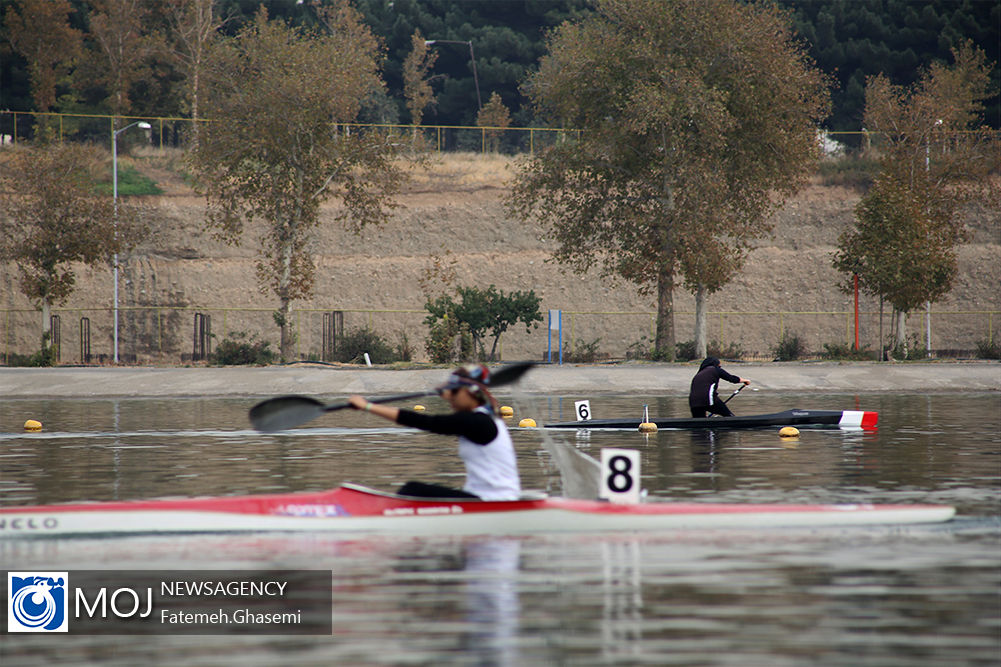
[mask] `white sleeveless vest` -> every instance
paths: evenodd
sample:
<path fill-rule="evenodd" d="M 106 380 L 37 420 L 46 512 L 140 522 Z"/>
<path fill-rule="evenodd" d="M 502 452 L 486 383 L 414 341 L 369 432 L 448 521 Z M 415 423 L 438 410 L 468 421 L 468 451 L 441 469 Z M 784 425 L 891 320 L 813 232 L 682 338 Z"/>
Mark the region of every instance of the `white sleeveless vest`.
<path fill-rule="evenodd" d="M 494 419 L 498 433 L 494 440 L 484 446 L 459 436 L 459 454 L 465 464 L 467 477 L 463 490 L 486 500 L 516 500 L 521 494 L 520 481 L 514 448 L 509 432 L 503 422 L 483 406 L 475 411 L 486 413 Z"/>

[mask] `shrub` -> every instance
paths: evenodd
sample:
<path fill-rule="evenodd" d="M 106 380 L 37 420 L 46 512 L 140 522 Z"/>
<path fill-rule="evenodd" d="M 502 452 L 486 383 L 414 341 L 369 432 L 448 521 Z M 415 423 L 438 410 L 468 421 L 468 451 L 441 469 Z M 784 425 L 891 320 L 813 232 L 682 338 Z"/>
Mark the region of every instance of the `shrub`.
<path fill-rule="evenodd" d="M 782 338 L 776 346 L 771 349 L 777 361 L 793 361 L 798 359 L 805 354 L 805 345 L 797 334 L 784 333 Z"/>
<path fill-rule="evenodd" d="M 676 357 L 678 361 L 690 361 L 696 359 L 696 345 L 694 340 L 688 340 L 690 341 L 678 342 L 676 344 Z"/>
<path fill-rule="evenodd" d="M 856 361 L 871 360 L 875 358 L 875 353 L 867 348 L 855 349 L 851 343 L 825 343 L 823 356 L 828 359 L 837 360 L 849 360 Z"/>
<path fill-rule="evenodd" d="M 564 351 L 564 361 L 570 363 L 592 363 L 596 361 L 598 356 L 598 347 L 600 342 L 600 338 L 587 343 L 578 340 L 572 350 Z"/>
<path fill-rule="evenodd" d="M 246 332 L 231 332 L 228 338 L 222 340 L 208 357 L 209 363 L 216 365 L 266 365 L 272 363 L 275 358 L 275 353 L 269 349 L 269 343 L 265 341 L 241 340 L 247 337 Z"/>
<path fill-rule="evenodd" d="M 917 334 L 913 334 L 907 337 L 907 343 L 902 345 L 895 342 L 895 338 L 891 337 L 887 344 L 887 348 L 889 357 L 898 360 L 922 360 L 927 359 L 928 351 L 926 347 L 920 343 Z"/>
<path fill-rule="evenodd" d="M 626 360 L 636 360 L 649 359 L 650 355 L 650 344 L 647 338 L 644 335 L 640 340 L 629 345 L 626 350 Z"/>
<path fill-rule="evenodd" d="M 976 343 L 977 347 L 977 357 L 983 359 L 1001 359 L 1001 345 L 994 341 L 981 340 Z"/>
<path fill-rule="evenodd" d="M 370 361 L 374 364 L 381 364 L 390 363 L 398 360 L 396 353 L 377 333 L 366 327 L 361 327 L 346 332 L 337 342 L 334 358 L 337 362 L 356 363 L 363 362 L 365 353 L 368 353 Z"/>
<path fill-rule="evenodd" d="M 441 319 L 429 325 L 429 335 L 425 342 L 425 348 L 432 363 L 445 364 L 460 360 L 464 361 L 471 360 L 474 356 L 473 340 L 466 323 L 461 323 L 453 316 L 446 314 Z"/>
<path fill-rule="evenodd" d="M 745 353 L 742 347 L 737 342 L 731 342 L 724 348 L 720 342 L 713 340 L 707 346 L 707 356 L 712 356 L 721 359 L 731 359 L 736 360 L 742 358 Z"/>
<path fill-rule="evenodd" d="M 397 360 L 407 362 L 412 361 L 414 354 L 414 349 L 405 330 L 400 330 L 397 334 L 397 343 L 395 351 Z"/>

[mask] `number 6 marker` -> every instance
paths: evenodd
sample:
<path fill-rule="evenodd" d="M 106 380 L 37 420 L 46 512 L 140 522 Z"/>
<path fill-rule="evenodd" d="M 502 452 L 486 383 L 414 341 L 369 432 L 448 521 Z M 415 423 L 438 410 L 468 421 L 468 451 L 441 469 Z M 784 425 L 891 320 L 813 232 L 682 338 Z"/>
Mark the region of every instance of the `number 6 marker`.
<path fill-rule="evenodd" d="M 586 421 L 591 419 L 591 414 L 589 402 L 588 400 L 584 400 L 575 402 L 575 410 L 577 421 Z"/>
<path fill-rule="evenodd" d="M 641 482 L 640 473 L 640 453 L 636 450 L 605 448 L 601 450 L 601 485 L 599 497 L 614 503 L 630 503 L 634 504 L 640 501 Z"/>

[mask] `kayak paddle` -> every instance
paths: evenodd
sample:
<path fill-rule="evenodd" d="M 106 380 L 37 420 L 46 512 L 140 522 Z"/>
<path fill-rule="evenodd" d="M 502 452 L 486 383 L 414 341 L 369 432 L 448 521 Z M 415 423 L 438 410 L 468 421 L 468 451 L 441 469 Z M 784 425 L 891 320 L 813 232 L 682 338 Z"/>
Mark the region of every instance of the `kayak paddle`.
<path fill-rule="evenodd" d="M 326 412 L 331 412 L 351 407 L 348 401 L 325 404 L 315 398 L 297 395 L 290 395 L 265 400 L 252 407 L 249 413 L 250 422 L 255 429 L 262 432 L 273 432 L 287 429 L 306 423 Z M 503 366 L 495 372 L 491 373 L 486 387 L 492 388 L 517 382 L 534 364 L 533 362 L 521 362 Z M 370 399 L 370 403 L 387 403 L 438 394 L 440 388 L 422 391 Z"/>
<path fill-rule="evenodd" d="M 741 384 L 728 398 L 723 401 L 725 405 L 729 400 L 733 398 L 743 390 L 747 385 L 743 384 Z"/>

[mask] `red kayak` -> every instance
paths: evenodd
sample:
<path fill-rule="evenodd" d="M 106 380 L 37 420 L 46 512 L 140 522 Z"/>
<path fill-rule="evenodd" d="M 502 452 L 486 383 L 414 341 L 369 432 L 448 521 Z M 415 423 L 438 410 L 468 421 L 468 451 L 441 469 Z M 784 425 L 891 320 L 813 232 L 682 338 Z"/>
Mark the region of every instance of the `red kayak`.
<path fill-rule="evenodd" d="M 412 498 L 352 484 L 345 484 L 330 491 L 281 494 L 85 503 L 0 508 L 0 538 L 44 537 L 48 536 L 291 531 L 422 534 L 521 534 L 566 532 L 649 531 L 685 528 L 809 527 L 944 522 L 954 517 L 954 507 L 937 505 L 809 504 L 742 504 L 702 502 L 655 502 L 620 504 L 594 500 L 574 500 L 537 494 L 510 501 Z"/>

